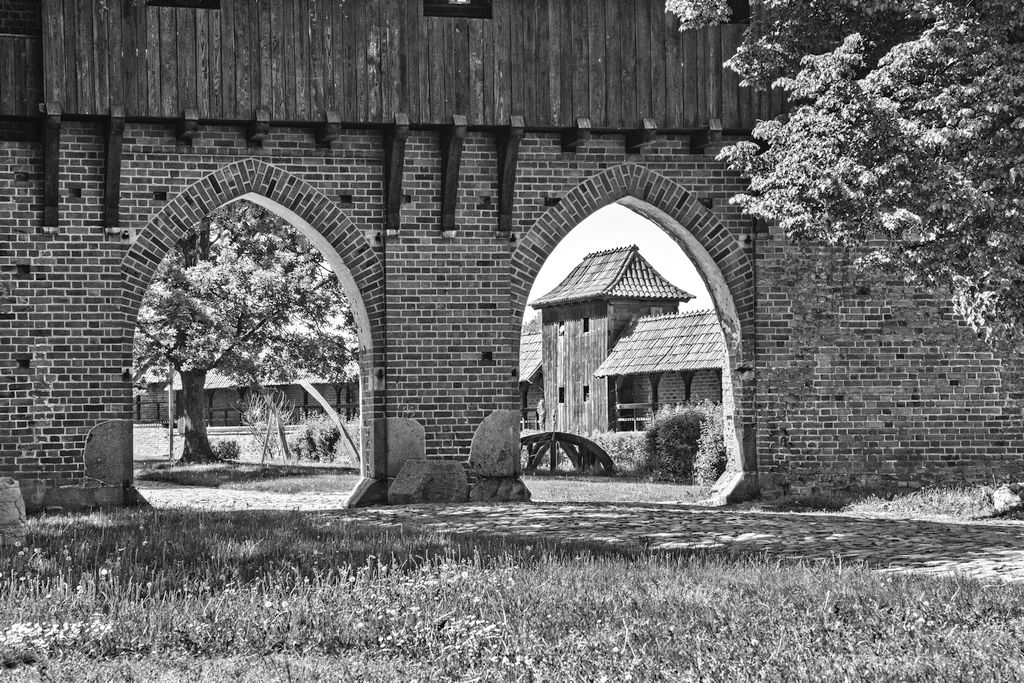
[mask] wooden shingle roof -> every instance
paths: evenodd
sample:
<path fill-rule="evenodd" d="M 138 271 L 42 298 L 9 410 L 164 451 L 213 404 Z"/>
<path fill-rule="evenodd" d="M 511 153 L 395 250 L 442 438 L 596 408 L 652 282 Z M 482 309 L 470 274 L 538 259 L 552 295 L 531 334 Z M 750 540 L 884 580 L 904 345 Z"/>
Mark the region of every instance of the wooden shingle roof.
<path fill-rule="evenodd" d="M 535 308 L 598 299 L 620 298 L 625 299 L 648 299 L 686 302 L 694 296 L 671 284 L 640 254 L 637 246 L 633 245 L 588 254 L 557 287 L 529 304 Z"/>
<path fill-rule="evenodd" d="M 715 311 L 705 310 L 638 319 L 616 344 L 611 353 L 594 374 L 599 377 L 699 370 L 722 368 L 725 356 L 725 348 L 722 332 Z"/>
<path fill-rule="evenodd" d="M 541 370 L 542 366 L 542 332 L 523 333 L 521 340 L 519 359 L 519 380 L 522 381 L 532 382 L 535 374 Z"/>

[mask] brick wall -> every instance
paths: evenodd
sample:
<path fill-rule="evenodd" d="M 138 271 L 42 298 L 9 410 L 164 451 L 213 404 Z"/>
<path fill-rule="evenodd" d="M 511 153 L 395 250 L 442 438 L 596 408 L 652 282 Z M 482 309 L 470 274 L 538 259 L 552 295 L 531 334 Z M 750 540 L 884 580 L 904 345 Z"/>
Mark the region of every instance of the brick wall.
<path fill-rule="evenodd" d="M 4 0 L 0 5 L 0 34 L 30 35 L 37 36 L 41 33 L 41 0 Z"/>
<path fill-rule="evenodd" d="M 437 133 L 414 131 L 408 143 L 401 231 L 397 236 L 382 236 L 382 143 L 378 132 L 349 130 L 328 150 L 316 148 L 309 130 L 273 128 L 262 149 L 247 149 L 240 127 L 203 126 L 193 148 L 176 146 L 171 125 L 129 123 L 124 137 L 121 225 L 141 232 L 134 248 L 101 227 L 103 148 L 99 124 L 65 121 L 61 147 L 59 229 L 49 232 L 42 225 L 41 146 L 33 143 L 0 142 L 0 408 L 5 429 L 0 435 L 0 475 L 71 484 L 84 481 L 83 447 L 89 430 L 103 420 L 132 417 L 132 392 L 121 371 L 130 363 L 132 311 L 120 307 L 136 299 L 177 228 L 169 224 L 212 197 L 229 198 L 234 175 L 183 193 L 187 186 L 234 162 L 257 160 L 273 166 L 242 164 L 251 174 L 281 182 L 264 190 L 302 212 L 325 233 L 353 268 L 370 316 L 373 345 L 361 359 L 364 391 L 371 392 L 369 418 L 387 414 L 421 421 L 430 457 L 465 459 L 475 427 L 494 409 L 518 409 L 518 341 L 525 294 L 552 246 L 587 213 L 624 195 L 640 197 L 684 225 L 713 258 L 732 294 L 741 329 L 730 354 L 736 423 L 755 436 L 759 467 L 772 487 L 880 487 L 937 482 L 985 481 L 1021 474 L 1021 395 L 1004 381 L 1010 371 L 955 320 L 940 298 L 849 270 L 849 256 L 795 248 L 774 232 L 750 241 L 751 224 L 726 199 L 744 185 L 710 156 L 690 155 L 687 138 L 659 138 L 642 155 L 625 155 L 621 136 L 596 136 L 580 154 L 561 153 L 557 134 L 532 133 L 522 142 L 513 234 L 497 232 L 496 148 L 490 134 L 471 132 L 464 148 L 456 233 L 442 236 L 440 224 L 440 162 Z M 165 207 L 158 225 L 149 223 Z"/>

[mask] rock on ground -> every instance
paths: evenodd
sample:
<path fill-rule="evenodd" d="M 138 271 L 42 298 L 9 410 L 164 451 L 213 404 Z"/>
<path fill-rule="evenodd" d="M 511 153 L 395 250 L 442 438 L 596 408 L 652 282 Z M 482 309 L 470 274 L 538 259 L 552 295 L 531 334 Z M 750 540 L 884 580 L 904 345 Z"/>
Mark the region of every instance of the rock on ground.
<path fill-rule="evenodd" d="M 0 547 L 9 546 L 24 542 L 26 534 L 26 514 L 24 501 L 18 484 L 13 478 L 3 477 L 0 481 Z"/>
<path fill-rule="evenodd" d="M 1019 492 L 1023 489 L 1019 483 L 1013 485 L 1004 485 L 996 489 L 992 495 L 994 513 L 998 515 L 1007 514 L 1024 508 L 1024 503 Z M 1018 491 L 1013 491 L 1015 487 Z"/>
<path fill-rule="evenodd" d="M 398 474 L 388 491 L 388 502 L 394 505 L 425 503 L 455 503 L 468 501 L 468 481 L 464 467 L 458 462 L 425 460 L 408 460 Z"/>
<path fill-rule="evenodd" d="M 474 502 L 527 502 L 531 500 L 531 494 L 522 480 L 517 477 L 480 477 L 470 491 L 470 500 Z"/>

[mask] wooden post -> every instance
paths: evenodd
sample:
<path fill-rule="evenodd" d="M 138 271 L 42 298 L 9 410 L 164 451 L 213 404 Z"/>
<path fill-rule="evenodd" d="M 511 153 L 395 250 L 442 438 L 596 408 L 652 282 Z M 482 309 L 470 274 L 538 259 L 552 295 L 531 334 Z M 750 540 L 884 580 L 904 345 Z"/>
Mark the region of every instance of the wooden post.
<path fill-rule="evenodd" d="M 60 109 L 53 105 L 47 104 L 46 109 L 46 118 L 44 126 L 44 166 L 43 170 L 44 180 L 43 202 L 44 207 L 43 226 L 48 227 L 57 227 L 58 223 L 59 189 L 59 160 L 61 129 L 61 116 Z"/>
<path fill-rule="evenodd" d="M 685 385 L 685 401 L 689 402 L 691 400 L 692 390 L 692 383 L 695 375 L 695 371 L 684 372 L 683 376 Z"/>
<path fill-rule="evenodd" d="M 498 228 L 500 232 L 512 232 L 512 213 L 514 204 L 515 184 L 520 145 L 525 133 L 524 117 L 520 115 L 513 115 L 510 120 L 510 127 L 499 131 L 496 139 L 498 155 L 498 211 L 499 217 Z"/>
<path fill-rule="evenodd" d="M 458 188 L 462 154 L 467 130 L 467 118 L 463 115 L 454 115 L 452 123 L 446 126 L 441 133 L 442 194 L 442 221 L 441 228 L 443 232 L 448 233 L 455 231 Z"/>
<path fill-rule="evenodd" d="M 402 181 L 404 168 L 406 143 L 409 133 L 409 116 L 404 113 L 397 113 L 394 123 L 385 134 L 384 149 L 385 224 L 385 232 L 391 234 L 396 234 L 400 227 L 400 212 L 402 200 Z"/>
<path fill-rule="evenodd" d="M 104 195 L 104 228 L 119 228 L 120 185 L 122 158 L 123 136 L 125 121 L 123 110 L 119 107 L 112 106 L 110 115 L 106 122 L 106 153 Z"/>
<path fill-rule="evenodd" d="M 659 407 L 659 401 L 658 390 L 662 373 L 654 373 L 650 375 L 651 389 L 651 399 L 652 419 L 655 413 L 656 414 Z"/>
<path fill-rule="evenodd" d="M 175 419 L 174 400 L 173 385 L 174 369 L 172 364 L 168 363 L 167 405 L 168 435 L 168 460 L 173 460 L 174 456 L 174 437 Z"/>

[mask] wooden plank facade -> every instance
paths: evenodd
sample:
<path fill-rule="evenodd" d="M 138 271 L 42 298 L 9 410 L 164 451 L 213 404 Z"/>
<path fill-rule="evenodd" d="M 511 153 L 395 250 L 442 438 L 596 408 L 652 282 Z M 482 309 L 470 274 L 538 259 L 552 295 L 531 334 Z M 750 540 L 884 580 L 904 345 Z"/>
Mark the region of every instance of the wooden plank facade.
<path fill-rule="evenodd" d="M 3 99 L 3 114 L 32 114 L 41 100 L 67 114 L 104 115 L 120 108 L 128 118 L 174 119 L 193 109 L 201 120 L 252 120 L 257 109 L 266 110 L 274 122 L 324 121 L 330 111 L 346 123 L 391 123 L 396 113 L 408 113 L 411 125 L 449 124 L 454 114 L 466 115 L 469 126 L 507 125 L 511 116 L 520 115 L 531 129 L 567 127 L 583 116 L 597 129 L 637 129 L 644 118 L 653 119 L 661 130 L 692 130 L 718 118 L 725 130 L 747 130 L 779 106 L 780 98 L 739 86 L 737 77 L 721 67 L 742 38 L 743 23 L 680 33 L 677 20 L 665 12 L 663 0 L 493 0 L 491 18 L 423 16 L 423 0 L 227 0 L 197 4 L 213 8 L 177 7 L 145 0 L 42 0 L 42 38 L 0 37 L 0 59 L 14 77 L 1 79 L 15 90 Z"/>

